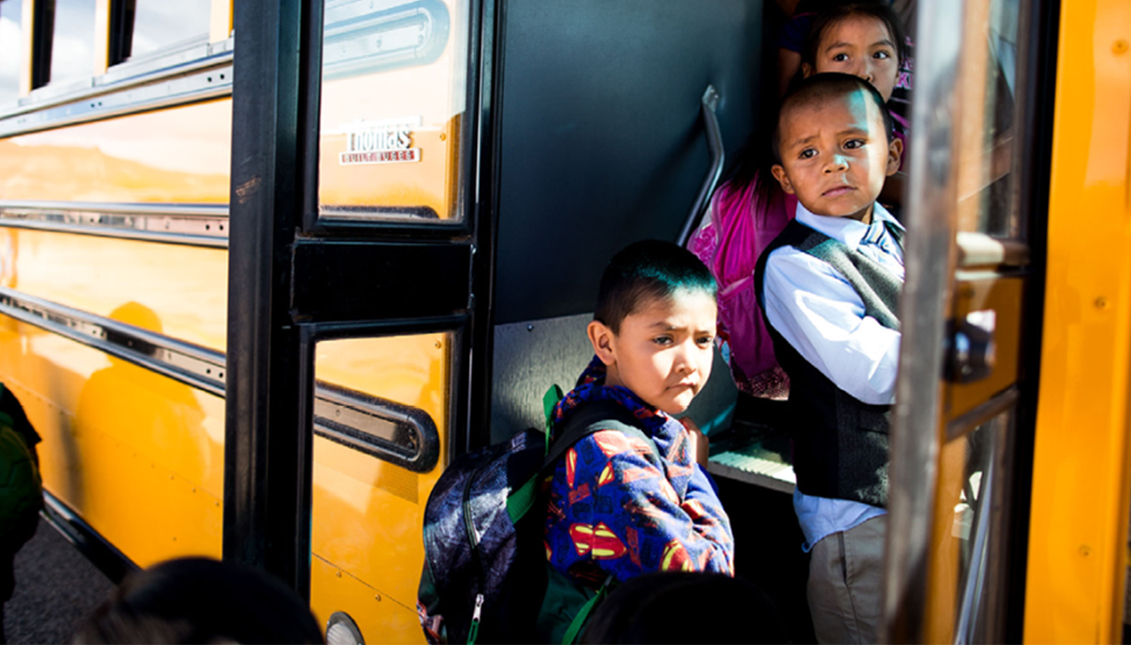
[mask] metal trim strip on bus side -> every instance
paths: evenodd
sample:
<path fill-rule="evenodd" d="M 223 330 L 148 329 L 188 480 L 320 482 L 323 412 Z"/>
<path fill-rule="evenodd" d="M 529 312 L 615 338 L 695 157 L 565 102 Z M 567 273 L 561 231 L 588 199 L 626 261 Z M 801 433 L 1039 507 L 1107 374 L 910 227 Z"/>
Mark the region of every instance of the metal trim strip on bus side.
<path fill-rule="evenodd" d="M 155 242 L 218 248 L 228 248 L 228 208 L 226 204 L 206 204 L 192 205 L 170 204 L 72 202 L 0 200 L 0 227 L 21 228 Z"/>
<path fill-rule="evenodd" d="M 97 85 L 56 97 L 44 102 L 31 102 L 0 116 L 0 137 L 6 137 L 113 117 L 132 113 L 228 96 L 232 90 L 232 51 L 227 52 L 173 68 L 131 78 L 105 85 Z"/>
<path fill-rule="evenodd" d="M 0 313 L 91 347 L 219 397 L 225 397 L 226 356 L 222 353 L 180 341 L 104 317 L 84 312 L 0 286 Z M 315 434 L 415 472 L 428 472 L 438 463 L 440 447 L 439 432 L 427 412 L 336 385 L 320 382 L 316 384 L 314 429 Z"/>

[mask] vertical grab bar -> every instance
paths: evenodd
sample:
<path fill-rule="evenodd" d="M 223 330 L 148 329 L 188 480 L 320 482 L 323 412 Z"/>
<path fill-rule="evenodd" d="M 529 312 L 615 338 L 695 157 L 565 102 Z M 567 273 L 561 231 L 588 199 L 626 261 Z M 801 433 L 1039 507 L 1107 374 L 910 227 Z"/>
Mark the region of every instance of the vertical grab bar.
<path fill-rule="evenodd" d="M 712 158 L 711 165 L 677 241 L 680 246 L 686 246 L 692 232 L 696 229 L 719 182 L 725 161 L 725 152 L 717 117 L 716 110 L 721 97 L 713 85 L 708 85 L 701 99 L 701 111 L 710 154 Z"/>

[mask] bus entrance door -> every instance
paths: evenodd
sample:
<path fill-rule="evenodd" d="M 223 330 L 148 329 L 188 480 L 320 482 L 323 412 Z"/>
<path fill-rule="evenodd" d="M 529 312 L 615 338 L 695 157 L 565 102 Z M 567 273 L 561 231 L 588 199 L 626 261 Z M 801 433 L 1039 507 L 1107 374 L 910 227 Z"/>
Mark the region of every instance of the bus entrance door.
<path fill-rule="evenodd" d="M 234 76 L 225 495 L 223 557 L 268 570 L 309 598 L 316 615 L 329 630 L 339 623 L 379 641 L 408 642 L 421 638 L 414 604 L 424 550 L 420 533 L 424 504 L 470 414 L 471 382 L 469 358 L 481 329 L 473 289 L 491 237 L 475 227 L 472 156 L 477 125 L 477 3 L 461 0 L 249 2 L 235 3 L 235 31 L 240 41 Z M 486 286 L 478 303 L 487 305 Z"/>
<path fill-rule="evenodd" d="M 1037 230 L 1031 177 L 1046 154 L 1039 147 L 1045 138 L 1036 131 L 1031 32 L 1041 9 L 1028 3 L 966 0 L 958 11 L 952 2 L 919 2 L 916 79 L 909 185 L 904 222 L 907 228 L 906 279 L 901 305 L 902 349 L 892 425 L 890 487 L 884 605 L 887 636 L 892 642 L 1001 642 L 1018 639 L 1015 602 L 1020 590 L 1011 588 L 1012 545 L 1026 536 L 1011 523 L 1018 428 L 1030 423 L 1034 352 L 1027 350 L 1038 317 L 1024 314 L 1041 300 L 1032 291 L 1039 275 L 1030 244 Z"/>

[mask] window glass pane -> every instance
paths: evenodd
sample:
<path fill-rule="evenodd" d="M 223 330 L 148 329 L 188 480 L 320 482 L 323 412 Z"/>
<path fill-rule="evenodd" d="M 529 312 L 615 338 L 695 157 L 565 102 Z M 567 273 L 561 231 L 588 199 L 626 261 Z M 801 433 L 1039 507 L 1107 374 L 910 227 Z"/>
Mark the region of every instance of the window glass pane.
<path fill-rule="evenodd" d="M 977 0 L 966 4 L 971 11 L 966 24 L 972 36 L 967 39 L 968 47 L 963 57 L 962 106 L 960 145 L 962 162 L 958 165 L 959 199 L 959 230 L 1005 236 L 1016 236 L 1016 182 L 1020 173 L 1013 172 L 1015 104 L 1020 6 L 1019 0 Z"/>
<path fill-rule="evenodd" d="M 323 75 L 319 156 L 319 205 L 321 217 L 352 220 L 448 221 L 462 217 L 458 203 L 460 170 L 462 163 L 460 123 L 465 104 L 468 1 L 464 0 L 325 0 L 323 42 Z"/>
<path fill-rule="evenodd" d="M 416 597 L 424 555 L 422 530 L 424 506 L 446 463 L 449 418 L 451 414 L 449 386 L 453 367 L 453 336 L 450 332 L 392 337 L 325 340 L 316 344 L 314 369 L 318 384 L 314 404 L 310 605 L 323 624 L 337 611 L 347 611 L 360 628 L 364 642 L 422 643 L 418 614 L 406 609 Z M 417 455 L 426 462 L 404 463 Z"/>
<path fill-rule="evenodd" d="M 18 97 L 21 60 L 22 0 L 0 0 L 0 105 L 14 101 Z"/>
<path fill-rule="evenodd" d="M 126 58 L 136 58 L 159 50 L 175 49 L 179 46 L 208 36 L 211 7 L 211 0 L 179 0 L 172 2 L 165 0 L 134 0 L 126 3 L 126 12 L 125 21 L 128 26 L 132 9 L 132 33 L 128 33 L 124 36 L 130 39 L 131 45 L 126 53 Z"/>
<path fill-rule="evenodd" d="M 1001 607 L 1006 561 L 1002 552 L 1005 547 L 1005 515 L 1009 502 L 1007 462 L 1004 453 L 1013 425 L 1013 412 L 1007 412 L 948 444 L 945 452 L 957 456 L 964 453 L 961 479 L 946 488 L 953 492 L 953 523 L 948 528 L 953 541 L 939 553 L 951 552 L 957 569 L 955 643 L 1002 642 Z"/>
<path fill-rule="evenodd" d="M 54 83 L 79 78 L 88 78 L 93 75 L 95 30 L 96 0 L 55 0 L 54 26 L 51 51 L 50 82 Z"/>

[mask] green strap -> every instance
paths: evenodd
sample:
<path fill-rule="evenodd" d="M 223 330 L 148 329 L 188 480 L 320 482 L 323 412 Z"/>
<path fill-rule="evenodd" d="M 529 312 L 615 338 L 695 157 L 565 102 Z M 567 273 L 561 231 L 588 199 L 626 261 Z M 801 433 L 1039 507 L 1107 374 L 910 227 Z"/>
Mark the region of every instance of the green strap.
<path fill-rule="evenodd" d="M 475 645 L 477 637 L 479 626 L 479 621 L 473 621 L 473 622 L 469 631 L 467 645 Z"/>
<path fill-rule="evenodd" d="M 536 475 L 508 496 L 506 504 L 508 513 L 512 524 L 516 524 L 532 507 L 534 503 L 536 495 L 536 486 L 539 478 Z"/>
<path fill-rule="evenodd" d="M 579 633 L 586 623 L 589 615 L 595 606 L 601 602 L 607 594 L 609 586 L 614 578 L 610 574 L 596 594 L 585 603 L 571 622 L 562 640 L 562 645 L 572 645 L 576 640 Z"/>
<path fill-rule="evenodd" d="M 512 523 L 516 523 L 528 512 L 535 502 L 538 478 L 537 474 L 512 493 L 507 500 L 507 511 Z M 563 396 L 562 389 L 554 383 L 546 392 L 543 397 L 543 403 L 545 419 L 545 441 L 544 456 L 549 454 L 554 409 Z"/>
<path fill-rule="evenodd" d="M 545 393 L 543 397 L 543 401 L 545 424 L 545 447 L 544 456 L 549 454 L 553 424 L 553 413 L 555 408 L 564 395 L 560 386 L 553 384 Z"/>

